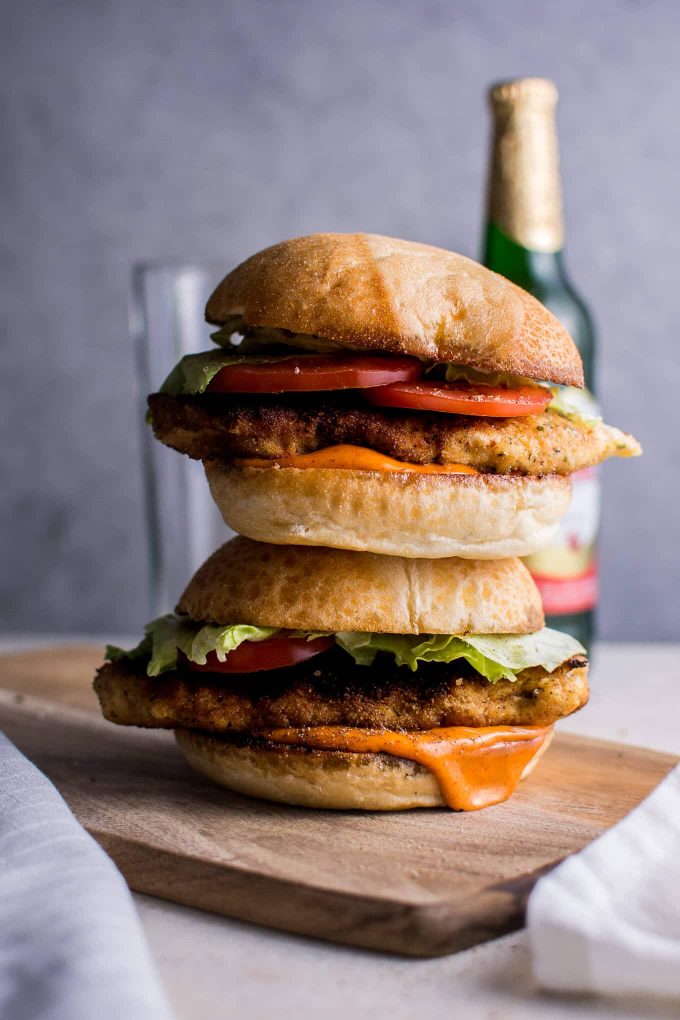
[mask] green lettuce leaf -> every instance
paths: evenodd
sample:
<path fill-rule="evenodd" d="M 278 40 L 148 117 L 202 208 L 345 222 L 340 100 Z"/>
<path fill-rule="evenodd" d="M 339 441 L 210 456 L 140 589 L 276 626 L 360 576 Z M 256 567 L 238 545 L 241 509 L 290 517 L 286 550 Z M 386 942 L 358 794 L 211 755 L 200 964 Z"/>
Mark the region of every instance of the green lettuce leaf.
<path fill-rule="evenodd" d="M 136 659 L 148 656 L 147 676 L 157 676 L 177 666 L 179 651 L 183 652 L 190 660 L 204 666 L 209 652 L 215 652 L 219 661 L 224 661 L 229 653 L 245 641 L 262 641 L 277 633 L 278 628 L 268 628 L 245 625 L 220 626 L 211 624 L 201 625 L 175 614 L 169 614 L 153 621 L 145 627 L 145 637 L 136 648 L 126 652 L 113 646 L 107 646 L 105 657 L 113 662 L 122 658 Z"/>
<path fill-rule="evenodd" d="M 500 679 L 514 680 L 518 672 L 532 666 L 543 666 L 549 673 L 573 655 L 586 652 L 580 643 L 571 636 L 546 628 L 536 633 L 527 635 L 468 635 L 464 637 L 449 635 L 418 636 L 343 632 L 336 634 L 336 642 L 355 659 L 359 665 L 371 665 L 377 653 L 383 651 L 394 655 L 397 664 L 407 666 L 415 672 L 420 661 L 434 661 L 446 663 L 462 658 L 469 662 L 477 672 L 493 683 Z"/>
<path fill-rule="evenodd" d="M 551 672 L 567 659 L 576 654 L 584 654 L 584 649 L 576 640 L 560 632 L 545 628 L 537 633 L 526 635 L 433 635 L 427 636 L 340 632 L 335 635 L 336 643 L 361 666 L 370 666 L 380 651 L 394 655 L 396 663 L 416 671 L 420 662 L 433 661 L 446 663 L 463 658 L 479 673 L 492 683 L 500 679 L 514 680 L 518 672 L 532 666 L 540 666 Z M 204 666 L 208 654 L 214 652 L 221 661 L 244 641 L 262 641 L 280 632 L 279 628 L 260 627 L 240 624 L 228 626 L 196 623 L 176 614 L 169 614 L 152 621 L 145 629 L 145 637 L 137 647 L 128 652 L 112 646 L 107 646 L 106 657 L 110 660 L 148 658 L 147 675 L 154 676 L 176 668 L 180 651 L 191 661 Z M 287 631 L 292 636 L 311 640 L 323 636 L 327 632 Z"/>
<path fill-rule="evenodd" d="M 210 335 L 211 340 L 218 345 L 249 354 L 268 348 L 281 346 L 297 350 L 318 353 L 327 353 L 345 349 L 343 345 L 332 340 L 307 334 L 296 333 L 273 327 L 246 327 L 242 317 L 233 317 L 218 330 Z M 233 334 L 241 334 L 243 338 L 240 343 L 234 345 Z"/>
<path fill-rule="evenodd" d="M 191 395 L 203 393 L 216 374 L 225 366 L 236 363 L 242 359 L 232 351 L 220 350 L 185 355 L 167 377 L 160 388 L 161 393 L 175 396 L 184 394 Z"/>
<path fill-rule="evenodd" d="M 594 429 L 602 420 L 601 416 L 597 415 L 597 405 L 591 393 L 587 390 L 580 390 L 574 387 L 561 387 L 555 386 L 550 388 L 553 396 L 547 410 L 575 422 L 583 425 L 590 430 Z"/>
<path fill-rule="evenodd" d="M 237 348 L 229 350 L 217 350 L 184 356 L 168 376 L 160 388 L 160 392 L 169 395 L 197 395 L 204 392 L 216 374 L 224 367 L 234 364 L 259 364 L 283 361 L 293 356 L 292 354 L 248 356 L 239 353 Z"/>
<path fill-rule="evenodd" d="M 493 373 L 479 371 L 468 366 L 464 366 L 451 363 L 446 363 L 445 378 L 447 382 L 465 381 L 474 384 L 480 384 L 494 386 L 518 387 L 530 385 L 547 387 L 547 384 L 525 377 L 513 375 L 501 372 Z M 431 366 L 430 371 L 439 367 L 435 364 Z"/>
<path fill-rule="evenodd" d="M 145 636 L 134 649 L 126 650 L 114 645 L 107 644 L 105 650 L 105 659 L 113 662 L 125 659 L 129 659 L 133 660 L 150 657 L 152 650 L 152 645 L 150 637 Z"/>
<path fill-rule="evenodd" d="M 541 666 L 548 672 L 552 672 L 564 662 L 575 655 L 586 655 L 585 648 L 572 636 L 550 628 L 545 627 L 533 634 L 517 635 L 468 635 L 463 639 L 479 653 L 510 669 L 515 673 L 534 666 Z"/>
<path fill-rule="evenodd" d="M 227 320 L 222 324 L 218 330 L 210 335 L 213 342 L 221 346 L 227 346 L 234 345 L 232 338 L 235 334 L 243 334 L 245 327 L 244 321 L 242 315 L 234 315 L 227 318 Z"/>

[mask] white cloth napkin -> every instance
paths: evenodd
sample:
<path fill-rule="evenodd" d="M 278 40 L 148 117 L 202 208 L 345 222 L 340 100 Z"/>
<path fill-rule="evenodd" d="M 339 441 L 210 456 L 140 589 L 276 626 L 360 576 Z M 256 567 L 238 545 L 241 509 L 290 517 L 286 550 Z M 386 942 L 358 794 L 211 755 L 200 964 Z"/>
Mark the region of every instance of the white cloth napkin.
<path fill-rule="evenodd" d="M 585 992 L 623 995 L 644 994 L 680 997 L 680 765 L 647 798 L 624 819 L 581 852 L 569 858 L 537 883 L 528 901 L 527 918 L 535 979 L 542 988 L 563 992 Z"/>
<path fill-rule="evenodd" d="M 120 873 L 94 840 L 82 829 L 53 785 L 0 732 L 0 1017 L 16 1020 L 173 1020 L 155 972 L 130 893 Z"/>

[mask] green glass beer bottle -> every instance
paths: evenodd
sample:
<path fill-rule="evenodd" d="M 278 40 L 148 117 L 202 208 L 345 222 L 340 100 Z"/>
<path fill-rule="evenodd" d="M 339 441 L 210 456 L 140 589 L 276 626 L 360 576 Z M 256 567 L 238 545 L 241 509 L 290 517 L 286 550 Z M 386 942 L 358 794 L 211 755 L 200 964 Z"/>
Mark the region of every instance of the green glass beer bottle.
<path fill-rule="evenodd" d="M 584 363 L 586 391 L 570 390 L 571 400 L 589 414 L 598 414 L 594 396 L 595 336 L 589 310 L 571 283 L 566 272 L 563 253 L 564 239 L 558 145 L 555 114 L 557 91 L 553 83 L 547 79 L 527 78 L 494 85 L 489 92 L 493 129 L 483 261 L 486 266 L 503 275 L 535 296 L 562 321 L 576 342 Z M 541 592 L 548 625 L 573 634 L 588 648 L 592 640 L 597 597 L 597 565 L 595 544 L 599 517 L 599 479 L 594 468 L 574 474 L 572 503 L 551 546 L 525 560 Z"/>

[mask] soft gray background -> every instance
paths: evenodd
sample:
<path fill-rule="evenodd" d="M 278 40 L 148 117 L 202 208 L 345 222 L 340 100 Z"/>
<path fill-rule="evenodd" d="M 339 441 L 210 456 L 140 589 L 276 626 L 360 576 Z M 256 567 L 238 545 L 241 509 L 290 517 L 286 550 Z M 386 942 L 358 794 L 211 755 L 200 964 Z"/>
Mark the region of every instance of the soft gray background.
<path fill-rule="evenodd" d="M 609 420 L 636 433 L 647 448 L 643 461 L 611 464 L 605 471 L 606 502 L 601 553 L 603 576 L 602 633 L 609 638 L 678 639 L 678 436 L 678 250 L 680 5 L 676 2 L 506 0 L 499 3 L 371 0 L 356 3 L 189 0 L 36 0 L 3 4 L 0 70 L 5 98 L 0 170 L 3 211 L 0 314 L 3 323 L 2 420 L 2 624 L 7 629 L 135 630 L 146 616 L 143 522 L 133 362 L 126 333 L 127 266 L 141 256 L 217 255 L 227 268 L 252 251 L 287 236 L 318 230 L 368 230 L 427 241 L 477 255 L 488 128 L 483 93 L 490 80 L 520 74 L 551 75 L 561 89 L 560 122 L 571 272 L 595 310 L 601 333 L 601 394 Z"/>

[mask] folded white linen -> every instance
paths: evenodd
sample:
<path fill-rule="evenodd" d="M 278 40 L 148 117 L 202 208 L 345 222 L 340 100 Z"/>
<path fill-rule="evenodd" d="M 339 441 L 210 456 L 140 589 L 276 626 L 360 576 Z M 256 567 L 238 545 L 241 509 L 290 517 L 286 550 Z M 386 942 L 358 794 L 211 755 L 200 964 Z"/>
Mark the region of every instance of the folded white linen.
<path fill-rule="evenodd" d="M 680 997 L 680 765 L 642 803 L 614 827 L 538 881 L 528 901 L 527 918 L 534 976 L 540 987 L 556 991 L 622 995 L 643 994 Z"/>
<path fill-rule="evenodd" d="M 132 898 L 120 873 L 96 842 L 80 826 L 53 785 L 0 732 L 0 1017 L 18 1020 L 173 1020 L 155 972 Z"/>

